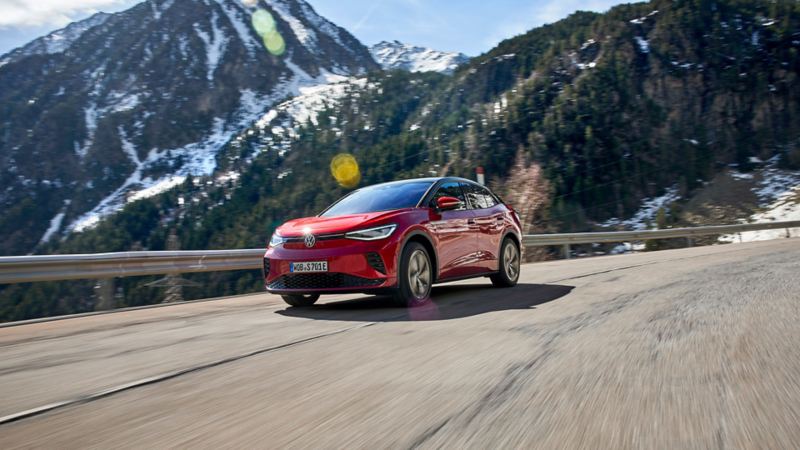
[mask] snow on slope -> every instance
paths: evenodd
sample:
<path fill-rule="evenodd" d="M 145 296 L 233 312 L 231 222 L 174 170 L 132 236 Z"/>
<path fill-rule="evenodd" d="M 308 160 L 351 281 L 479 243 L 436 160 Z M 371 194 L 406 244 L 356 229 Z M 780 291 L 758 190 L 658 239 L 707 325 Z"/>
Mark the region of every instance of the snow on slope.
<path fill-rule="evenodd" d="M 678 192 L 677 185 L 667 189 L 663 195 L 643 200 L 639 210 L 630 218 L 626 220 L 615 218 L 610 219 L 600 224 L 600 226 L 605 227 L 622 228 L 628 230 L 642 230 L 647 229 L 648 223 L 653 225 L 657 213 L 660 208 L 667 208 L 669 204 L 681 198 Z"/>
<path fill-rule="evenodd" d="M 800 171 L 781 170 L 777 168 L 778 157 L 769 160 L 766 167 L 760 171 L 760 179 L 753 190 L 761 202 L 763 210 L 742 221 L 746 223 L 766 223 L 780 221 L 791 221 L 800 220 Z M 744 232 L 740 234 L 724 235 L 719 238 L 719 242 L 746 242 L 776 239 L 787 237 L 787 229 L 775 229 Z M 789 237 L 800 237 L 800 228 L 788 229 Z"/>
<path fill-rule="evenodd" d="M 455 70 L 457 66 L 469 60 L 467 56 L 461 53 L 439 51 L 427 48 L 405 44 L 395 40 L 394 42 L 383 41 L 369 48 L 374 58 L 385 70 L 400 69 L 415 72 L 438 72 L 450 74 Z"/>
<path fill-rule="evenodd" d="M 316 120 L 316 113 L 328 105 L 330 101 L 343 93 L 347 78 L 324 71 L 317 77 L 312 77 L 288 59 L 284 61 L 292 72 L 292 76 L 283 80 L 269 95 L 259 97 L 255 92 L 248 90 L 241 91 L 238 110 L 233 120 L 227 122 L 221 118 L 216 118 L 209 134 L 198 142 L 179 148 L 158 150 L 153 148 L 143 162 L 139 160 L 133 144 L 123 138 L 123 147 L 136 168 L 122 186 L 101 201 L 97 206 L 74 221 L 68 227 L 69 231 L 81 232 L 97 225 L 102 218 L 121 210 L 127 203 L 160 194 L 180 184 L 189 176 L 209 176 L 216 170 L 216 157 L 220 149 L 245 128 L 255 122 L 262 123 L 271 115 L 277 116 L 278 111 L 272 110 L 265 115 L 264 111 L 280 100 L 289 97 L 293 98 L 275 109 L 287 112 L 293 122 L 298 124 Z M 142 176 L 148 167 L 157 166 L 168 154 L 173 159 L 182 159 L 186 162 L 175 172 L 157 179 Z"/>

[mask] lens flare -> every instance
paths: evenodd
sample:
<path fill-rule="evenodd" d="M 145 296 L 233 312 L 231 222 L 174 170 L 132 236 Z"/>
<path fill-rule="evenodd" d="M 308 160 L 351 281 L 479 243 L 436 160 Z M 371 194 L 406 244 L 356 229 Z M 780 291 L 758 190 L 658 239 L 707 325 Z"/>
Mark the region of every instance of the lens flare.
<path fill-rule="evenodd" d="M 354 156 L 350 154 L 343 153 L 335 156 L 332 160 L 330 166 L 331 173 L 339 185 L 348 188 L 353 188 L 357 186 L 360 181 L 361 176 L 358 164 Z"/>
<path fill-rule="evenodd" d="M 255 12 L 254 12 L 251 18 L 252 25 L 256 32 L 261 36 L 266 36 L 271 33 L 275 32 L 275 21 L 271 14 L 267 11 L 263 9 L 259 9 Z"/>
<path fill-rule="evenodd" d="M 276 30 L 274 30 L 263 37 L 264 44 L 269 52 L 276 56 L 279 56 L 283 54 L 286 48 L 284 39 L 282 37 Z"/>

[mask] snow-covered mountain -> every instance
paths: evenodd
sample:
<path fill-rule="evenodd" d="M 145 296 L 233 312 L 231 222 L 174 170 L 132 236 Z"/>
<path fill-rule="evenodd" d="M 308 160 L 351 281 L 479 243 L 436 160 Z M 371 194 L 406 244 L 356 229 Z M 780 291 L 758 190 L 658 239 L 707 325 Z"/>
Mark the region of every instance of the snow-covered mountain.
<path fill-rule="evenodd" d="M 164 190 L 188 177 L 213 173 L 219 149 L 280 101 L 298 95 L 303 87 L 327 83 L 330 79 L 380 69 L 365 46 L 343 29 L 321 17 L 304 0 L 147 0 L 119 13 L 98 15 L 71 25 L 7 54 L 0 69 L 0 103 L 5 111 L 0 121 L 0 163 L 6 169 L 0 173 L 0 235 L 0 255 L 30 251 L 43 238 L 92 226 L 102 216 L 120 209 L 127 201 Z"/>
<path fill-rule="evenodd" d="M 52 32 L 45 36 L 36 39 L 27 44 L 8 53 L 0 58 L 0 66 L 10 62 L 17 61 L 27 56 L 60 53 L 64 51 L 72 45 L 72 43 L 88 30 L 105 22 L 111 15 L 103 12 L 99 12 L 86 19 L 69 24 L 65 28 Z"/>
<path fill-rule="evenodd" d="M 428 48 L 406 44 L 396 41 L 383 41 L 372 46 L 370 50 L 375 60 L 386 70 L 400 69 L 415 72 L 433 72 L 452 73 L 458 65 L 462 64 L 470 59 L 462 53 L 438 51 Z"/>

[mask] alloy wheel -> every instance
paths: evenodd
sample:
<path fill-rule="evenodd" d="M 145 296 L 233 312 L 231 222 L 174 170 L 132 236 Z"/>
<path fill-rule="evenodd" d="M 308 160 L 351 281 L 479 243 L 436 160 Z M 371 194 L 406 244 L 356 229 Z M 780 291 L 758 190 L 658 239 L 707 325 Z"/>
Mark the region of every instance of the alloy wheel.
<path fill-rule="evenodd" d="M 504 257 L 506 276 L 511 280 L 516 280 L 519 274 L 519 269 L 520 263 L 519 252 L 514 244 L 509 242 L 506 246 L 504 252 Z"/>
<path fill-rule="evenodd" d="M 422 299 L 426 297 L 429 291 L 431 283 L 431 270 L 428 258 L 424 251 L 418 249 L 413 252 L 409 260 L 408 271 L 408 278 L 411 291 L 415 298 Z"/>

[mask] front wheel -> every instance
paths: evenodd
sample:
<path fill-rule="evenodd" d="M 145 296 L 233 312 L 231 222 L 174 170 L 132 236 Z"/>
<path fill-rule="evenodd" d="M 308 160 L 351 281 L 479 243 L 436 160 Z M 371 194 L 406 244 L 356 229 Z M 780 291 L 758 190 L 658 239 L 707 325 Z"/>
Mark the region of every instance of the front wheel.
<path fill-rule="evenodd" d="M 416 242 L 410 242 L 403 250 L 400 261 L 398 275 L 398 288 L 394 295 L 394 299 L 398 306 L 407 307 L 413 307 L 424 303 L 429 299 L 433 278 L 433 269 L 430 257 L 424 246 Z"/>
<path fill-rule="evenodd" d="M 520 254 L 519 249 L 515 242 L 510 238 L 506 238 L 503 243 L 500 254 L 499 269 L 498 273 L 490 277 L 492 284 L 496 287 L 512 287 L 516 285 L 520 274 Z"/>
<path fill-rule="evenodd" d="M 295 307 L 307 307 L 312 305 L 319 299 L 320 295 L 318 294 L 291 294 L 287 295 L 282 295 L 282 299 L 288 304 Z"/>

